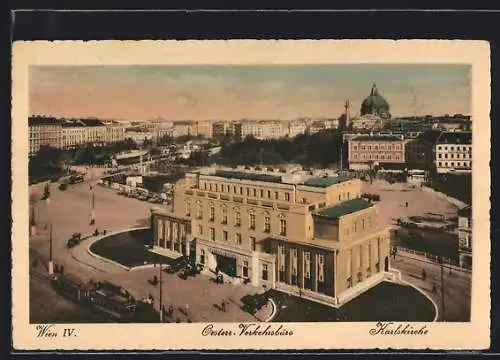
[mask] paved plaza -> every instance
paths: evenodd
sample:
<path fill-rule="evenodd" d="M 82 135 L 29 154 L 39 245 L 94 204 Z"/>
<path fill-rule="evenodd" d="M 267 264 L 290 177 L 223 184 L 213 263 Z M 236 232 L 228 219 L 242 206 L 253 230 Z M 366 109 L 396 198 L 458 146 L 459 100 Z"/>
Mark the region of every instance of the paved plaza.
<path fill-rule="evenodd" d="M 90 227 L 91 205 L 89 187 L 89 182 L 71 186 L 65 191 L 57 190 L 57 184 L 51 184 L 51 195 L 49 203 L 38 200 L 35 205 L 35 216 L 39 233 L 30 239 L 30 245 L 43 260 L 48 260 L 49 248 L 48 225 L 50 218 L 53 225 L 53 258 L 56 264 L 64 266 L 64 273 L 71 273 L 84 280 L 92 280 L 108 281 L 126 288 L 135 298 L 144 298 L 151 294 L 156 298 L 155 306 L 159 305 L 159 286 L 153 286 L 149 282 L 155 275 L 159 277 L 158 268 L 147 268 L 129 271 L 90 256 L 86 251 L 87 245 L 93 238 L 88 238 L 73 249 L 67 249 L 66 242 L 73 233 L 79 232 L 83 235 L 92 234 L 95 229 L 111 231 L 145 226 L 149 224 L 149 210 L 153 205 L 149 203 L 118 195 L 116 191 L 99 186 L 95 187 L 96 224 Z M 173 320 L 198 322 L 207 321 L 258 321 L 259 312 L 254 316 L 242 310 L 240 300 L 243 296 L 255 294 L 256 289 L 249 286 L 238 286 L 229 284 L 217 285 L 206 276 L 202 275 L 182 281 L 177 275 L 170 275 L 163 271 L 163 302 L 166 307 L 172 305 L 174 309 Z M 43 184 L 31 187 L 33 198 L 41 198 L 43 191 Z M 224 312 L 217 309 L 224 299 L 229 304 Z M 40 282 L 40 278 L 32 277 L 31 282 Z M 79 252 L 79 256 L 73 256 L 75 251 Z M 268 309 L 263 309 L 266 314 Z"/>
<path fill-rule="evenodd" d="M 457 216 L 457 208 L 447 201 L 437 196 L 433 192 L 427 191 L 419 187 L 414 187 L 407 183 L 397 183 L 391 184 L 386 181 L 380 180 L 374 180 L 372 184 L 369 182 L 363 182 L 362 192 L 367 193 L 380 195 L 380 201 L 378 202 L 379 216 L 382 225 L 390 226 L 394 226 L 398 218 L 407 218 L 411 216 L 425 215 L 427 213 L 441 214 L 448 217 Z M 408 201 L 408 207 L 404 206 Z"/>
<path fill-rule="evenodd" d="M 44 183 L 30 187 L 33 199 L 38 199 L 35 204 L 35 217 L 39 233 L 30 239 L 30 248 L 34 249 L 43 260 L 47 260 L 49 252 L 48 229 L 47 224 L 51 222 L 53 226 L 53 257 L 56 263 L 65 267 L 65 273 L 71 273 L 84 280 L 92 280 L 108 281 L 126 288 L 135 298 L 143 298 L 151 294 L 156 299 L 155 306 L 159 301 L 159 286 L 151 285 L 149 281 L 155 276 L 159 277 L 159 268 L 144 268 L 130 271 L 91 256 L 87 252 L 87 245 L 96 238 L 90 237 L 72 249 L 66 248 L 66 242 L 73 233 L 80 232 L 83 236 L 93 233 L 96 228 L 110 232 L 124 229 L 148 226 L 152 204 L 135 199 L 118 195 L 116 191 L 99 186 L 95 186 L 95 199 L 96 223 L 92 227 L 89 223 L 91 214 L 90 182 L 72 185 L 65 191 L 57 190 L 57 183 L 51 185 L 51 195 L 49 203 L 41 200 Z M 175 275 L 162 272 L 163 286 L 162 295 L 164 306 L 174 306 L 174 313 L 170 321 L 191 322 L 203 322 L 218 321 L 237 322 L 261 320 L 258 313 L 254 316 L 242 310 L 241 298 L 256 293 L 257 289 L 246 285 L 216 284 L 207 276 L 201 275 L 184 280 Z M 419 189 L 401 188 L 400 184 L 389 185 L 387 182 L 377 181 L 371 185 L 365 182 L 363 192 L 381 194 L 379 209 L 382 221 L 387 225 L 392 224 L 395 218 L 414 215 L 422 215 L 427 212 L 440 213 L 451 215 L 456 214 L 456 209 L 445 201 Z M 466 321 L 470 315 L 470 273 L 451 274 L 445 273 L 445 296 L 446 306 L 445 319 L 449 321 Z M 436 293 L 431 292 L 432 284 L 439 276 L 439 266 L 398 255 L 391 265 L 395 268 L 401 270 L 404 279 L 422 288 L 440 305 L 440 287 Z M 42 278 L 33 276 L 29 281 L 38 283 L 30 286 L 39 289 Z M 427 270 L 428 276 L 425 282 L 419 278 L 423 267 Z M 222 300 L 229 304 L 225 313 L 219 309 Z M 411 204 L 408 208 L 401 206 L 406 200 Z M 32 302 L 31 306 L 37 307 L 36 302 Z M 264 313 L 269 313 L 269 309 L 265 309 Z"/>

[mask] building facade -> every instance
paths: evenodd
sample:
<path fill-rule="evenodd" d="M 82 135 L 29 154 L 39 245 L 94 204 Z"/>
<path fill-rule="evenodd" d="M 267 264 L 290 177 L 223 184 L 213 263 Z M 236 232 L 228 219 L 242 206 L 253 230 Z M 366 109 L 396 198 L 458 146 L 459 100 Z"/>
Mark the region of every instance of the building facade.
<path fill-rule="evenodd" d="M 212 123 L 209 121 L 198 121 L 197 124 L 197 135 L 201 135 L 207 138 L 212 138 L 213 134 L 213 130 Z"/>
<path fill-rule="evenodd" d="M 349 169 L 358 170 L 365 170 L 369 169 L 373 166 L 378 166 L 383 168 L 388 167 L 397 167 L 404 168 L 405 160 L 405 144 L 408 142 L 402 136 L 388 135 L 361 135 L 348 140 L 348 155 Z"/>
<path fill-rule="evenodd" d="M 460 210 L 458 214 L 458 226 L 459 248 L 459 262 L 461 267 L 469 269 L 472 269 L 472 210 L 470 206 Z"/>
<path fill-rule="evenodd" d="M 211 168 L 189 173 L 175 185 L 172 207 L 167 210 L 157 210 L 152 213 L 155 247 L 170 246 L 169 250 L 189 252 L 191 257 L 199 264 L 212 271 L 218 270 L 230 276 L 255 285 L 299 291 L 305 295 L 338 304 L 379 281 L 389 268 L 389 257 L 390 237 L 388 230 L 379 226 L 377 208 L 361 198 L 361 183 L 359 179 L 337 178 L 317 178 L 296 173 L 285 174 L 227 170 Z M 178 233 L 169 232 L 180 244 L 177 249 L 160 235 L 166 236 L 163 220 L 179 229 L 183 226 L 190 229 L 185 238 Z"/>
<path fill-rule="evenodd" d="M 177 121 L 173 123 L 173 131 L 172 133 L 173 137 L 188 136 L 196 136 L 198 135 L 197 126 L 197 122 L 193 121 Z"/>
<path fill-rule="evenodd" d="M 443 132 L 439 137 L 435 146 L 435 161 L 436 171 L 438 174 L 449 173 L 472 173 L 472 132 Z"/>
<path fill-rule="evenodd" d="M 63 130 L 62 126 L 63 122 L 62 120 L 50 117 L 35 116 L 28 119 L 29 137 L 29 157 L 36 155 L 42 146 L 48 146 L 56 148 L 62 148 L 62 138 Z"/>
<path fill-rule="evenodd" d="M 437 140 L 442 133 L 439 131 L 434 131 L 427 131 L 420 134 L 415 138 L 411 139 L 406 143 L 405 150 L 406 166 L 410 169 L 433 170 L 434 166 L 435 152 Z"/>

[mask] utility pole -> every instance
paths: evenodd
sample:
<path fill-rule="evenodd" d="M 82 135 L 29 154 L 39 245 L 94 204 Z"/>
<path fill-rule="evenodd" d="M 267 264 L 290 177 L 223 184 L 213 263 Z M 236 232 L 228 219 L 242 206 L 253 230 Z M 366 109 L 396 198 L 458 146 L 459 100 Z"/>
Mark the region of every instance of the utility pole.
<path fill-rule="evenodd" d="M 31 236 L 37 235 L 36 234 L 36 226 L 35 213 L 35 209 L 34 204 L 31 204 L 31 211 L 30 228 L 30 232 Z"/>
<path fill-rule="evenodd" d="M 160 301 L 160 312 L 159 310 L 160 316 L 160 323 L 163 323 L 163 309 L 162 292 L 162 282 L 163 284 L 162 277 L 162 262 L 160 262 L 160 274 L 159 278 L 160 286 L 160 293 L 159 297 Z"/>
<path fill-rule="evenodd" d="M 52 223 L 50 223 L 49 236 L 49 256 L 48 271 L 49 275 L 53 275 L 54 271 L 53 260 L 53 255 L 52 236 Z"/>
<path fill-rule="evenodd" d="M 90 186 L 91 194 L 91 216 L 90 225 L 93 225 L 95 222 L 95 199 L 94 188 L 91 184 Z"/>
<path fill-rule="evenodd" d="M 441 300 L 442 316 L 442 320 L 445 321 L 445 307 L 444 288 L 444 276 L 443 271 L 444 273 L 443 264 L 443 257 L 440 257 L 440 264 L 441 282 Z"/>

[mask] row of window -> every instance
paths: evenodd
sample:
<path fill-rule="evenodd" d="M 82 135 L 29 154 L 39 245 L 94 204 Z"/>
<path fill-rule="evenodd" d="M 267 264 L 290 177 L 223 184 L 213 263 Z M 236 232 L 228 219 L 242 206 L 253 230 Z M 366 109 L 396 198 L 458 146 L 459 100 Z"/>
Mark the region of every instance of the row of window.
<path fill-rule="evenodd" d="M 438 167 L 464 167 L 468 168 L 471 167 L 471 162 L 438 162 Z"/>
<path fill-rule="evenodd" d="M 437 148 L 439 150 L 443 150 L 448 151 L 448 149 L 451 151 L 471 151 L 473 147 L 469 146 L 453 146 L 447 147 L 449 146 L 438 145 Z"/>
<path fill-rule="evenodd" d="M 456 158 L 458 159 L 462 158 L 465 159 L 469 159 L 473 156 L 469 153 L 467 154 L 456 154 Z M 455 158 L 455 154 L 447 154 L 448 153 L 443 154 L 439 153 L 437 157 L 441 159 L 443 156 L 444 154 L 444 158 L 448 159 L 448 155 L 450 155 L 451 160 L 452 159 Z"/>
<path fill-rule="evenodd" d="M 242 237 L 241 233 L 235 233 L 234 236 L 234 242 L 239 246 L 243 245 L 242 244 Z M 210 240 L 215 242 L 216 240 L 216 229 L 211 227 L 210 229 L 209 227 L 209 238 Z M 252 236 L 250 237 L 249 238 L 249 244 L 250 248 L 254 251 L 256 250 L 256 238 Z M 221 233 L 221 237 L 222 241 L 227 242 L 229 241 L 229 236 L 228 231 L 224 230 Z M 203 227 L 202 225 L 198 225 L 198 229 L 197 229 L 200 236 L 204 235 L 203 234 Z"/>
<path fill-rule="evenodd" d="M 397 154 L 371 154 L 366 154 L 362 153 L 364 154 L 360 154 L 359 158 L 361 159 L 374 160 L 401 160 L 401 155 Z M 358 154 L 353 154 L 353 159 L 358 159 Z"/>
<path fill-rule="evenodd" d="M 210 191 L 227 193 L 237 195 L 246 195 L 247 197 L 264 198 L 278 200 L 290 201 L 290 193 L 286 192 L 284 195 L 279 193 L 278 191 L 274 191 L 254 188 L 232 185 L 220 184 L 203 182 L 200 187 L 204 190 Z"/>
<path fill-rule="evenodd" d="M 271 218 L 268 213 L 264 213 L 264 227 L 263 232 L 267 233 L 271 233 Z M 248 223 L 249 229 L 254 230 L 256 229 L 256 216 L 254 211 L 251 211 L 248 215 Z M 241 218 L 241 212 L 238 208 L 234 208 L 234 226 L 240 227 L 242 223 Z M 221 224 L 226 225 L 228 224 L 228 214 L 227 207 L 221 207 Z M 286 237 L 287 231 L 287 226 L 286 219 L 282 218 L 280 220 L 280 225 L 279 234 Z M 209 207 L 209 215 L 208 220 L 211 222 L 215 222 L 215 207 L 212 203 Z M 197 219 L 203 219 L 203 207 L 201 203 L 202 202 L 198 202 L 197 211 L 196 215 Z M 191 206 L 190 202 L 186 202 L 186 216 L 191 216 Z"/>
<path fill-rule="evenodd" d="M 387 144 L 389 145 L 375 145 L 373 146 L 373 150 L 377 151 L 378 150 L 401 150 L 401 144 L 397 144 L 393 145 L 391 144 Z M 370 145 L 364 146 L 366 145 L 360 145 L 359 147 L 356 145 L 354 145 L 353 148 L 355 150 L 359 150 L 357 149 L 363 150 L 367 150 L 371 151 L 372 150 L 372 146 Z"/>

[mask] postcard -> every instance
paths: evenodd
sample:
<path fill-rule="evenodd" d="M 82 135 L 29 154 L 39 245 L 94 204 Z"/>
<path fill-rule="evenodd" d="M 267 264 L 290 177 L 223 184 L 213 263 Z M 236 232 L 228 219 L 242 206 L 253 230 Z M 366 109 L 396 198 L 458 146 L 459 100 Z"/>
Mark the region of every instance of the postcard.
<path fill-rule="evenodd" d="M 430 40 L 284 40 L 274 41 L 240 40 L 236 41 L 39 41 L 14 43 L 12 63 L 12 260 L 13 347 L 17 350 L 122 350 L 438 349 L 457 350 L 487 349 L 490 344 L 490 117 L 490 84 L 489 43 L 480 41 Z"/>

